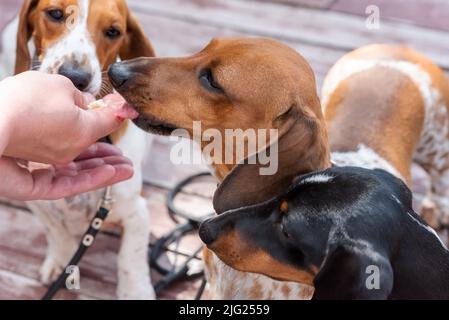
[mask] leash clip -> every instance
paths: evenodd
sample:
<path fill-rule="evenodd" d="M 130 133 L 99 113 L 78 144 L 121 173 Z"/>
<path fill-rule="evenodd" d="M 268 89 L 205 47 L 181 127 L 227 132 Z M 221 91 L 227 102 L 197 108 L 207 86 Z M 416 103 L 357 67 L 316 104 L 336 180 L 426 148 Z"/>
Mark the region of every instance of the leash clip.
<path fill-rule="evenodd" d="M 109 211 L 112 209 L 112 206 L 115 201 L 114 200 L 112 197 L 112 189 L 109 185 L 109 187 L 107 187 L 101 200 L 100 207 L 101 207 Z"/>

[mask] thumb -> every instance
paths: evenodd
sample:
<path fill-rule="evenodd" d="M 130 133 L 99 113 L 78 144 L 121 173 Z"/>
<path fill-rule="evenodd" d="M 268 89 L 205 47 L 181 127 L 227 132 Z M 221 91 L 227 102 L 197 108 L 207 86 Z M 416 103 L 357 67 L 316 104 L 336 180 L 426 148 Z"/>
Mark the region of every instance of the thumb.
<path fill-rule="evenodd" d="M 119 128 L 120 125 L 125 119 L 117 115 L 117 111 L 111 108 L 103 107 L 98 109 L 92 110 L 81 110 L 82 115 L 81 120 L 86 131 L 86 134 L 92 141 L 96 141 L 108 135 L 114 131 Z"/>
<path fill-rule="evenodd" d="M 88 137 L 93 137 L 97 140 L 109 134 L 118 128 L 122 122 L 128 119 L 134 119 L 139 116 L 136 110 L 123 99 L 119 94 L 115 93 L 104 97 L 103 101 L 106 106 L 91 110 L 82 110 L 87 128 L 87 132 L 91 135 Z"/>

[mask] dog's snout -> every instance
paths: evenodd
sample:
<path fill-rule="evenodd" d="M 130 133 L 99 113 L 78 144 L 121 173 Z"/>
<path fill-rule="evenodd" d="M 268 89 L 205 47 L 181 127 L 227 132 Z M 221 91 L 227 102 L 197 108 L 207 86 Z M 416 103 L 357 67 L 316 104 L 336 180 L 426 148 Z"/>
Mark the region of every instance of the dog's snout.
<path fill-rule="evenodd" d="M 121 62 L 117 62 L 110 66 L 108 73 L 109 78 L 113 86 L 117 89 L 118 89 L 124 85 L 129 79 L 131 74 L 126 66 Z"/>
<path fill-rule="evenodd" d="M 209 223 L 207 222 L 209 221 L 205 221 L 205 222 L 201 224 L 199 231 L 199 236 L 202 241 L 207 245 L 210 245 L 215 242 L 216 238 L 216 232 L 214 232 L 213 228 L 211 228 Z"/>
<path fill-rule="evenodd" d="M 90 83 L 92 79 L 92 74 L 89 72 L 82 69 L 71 64 L 64 64 L 59 68 L 58 72 L 59 74 L 64 76 L 70 79 L 76 88 L 80 90 L 80 91 L 84 91 L 88 88 Z"/>

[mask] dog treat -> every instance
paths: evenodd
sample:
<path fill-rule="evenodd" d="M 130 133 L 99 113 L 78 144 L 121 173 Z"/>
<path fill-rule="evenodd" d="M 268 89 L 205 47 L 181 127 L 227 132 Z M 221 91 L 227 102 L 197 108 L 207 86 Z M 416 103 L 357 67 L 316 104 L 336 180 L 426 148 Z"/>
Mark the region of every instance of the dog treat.
<path fill-rule="evenodd" d="M 93 110 L 105 107 L 107 106 L 105 102 L 101 99 L 96 101 L 95 101 L 89 104 L 88 107 L 89 110 Z"/>

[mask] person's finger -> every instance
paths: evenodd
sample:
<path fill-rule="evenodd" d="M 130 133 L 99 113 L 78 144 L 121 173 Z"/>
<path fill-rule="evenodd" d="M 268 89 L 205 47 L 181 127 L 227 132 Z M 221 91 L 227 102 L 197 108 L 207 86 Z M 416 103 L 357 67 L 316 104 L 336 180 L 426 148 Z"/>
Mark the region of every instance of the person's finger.
<path fill-rule="evenodd" d="M 76 164 L 76 170 L 80 171 L 90 169 L 107 164 L 112 165 L 127 164 L 132 166 L 133 165 L 131 160 L 125 157 L 121 156 L 107 156 L 109 157 L 98 158 L 94 158 L 85 160 L 77 161 Z"/>
<path fill-rule="evenodd" d="M 82 171 L 75 177 L 70 177 L 71 182 L 72 186 L 67 189 L 70 194 L 63 197 L 75 195 L 80 193 L 103 188 L 109 186 L 113 185 L 131 178 L 134 173 L 133 167 L 127 164 L 113 165 L 107 165 L 95 168 L 90 170 Z M 106 174 L 106 170 L 110 170 L 110 168 L 114 168 L 114 175 L 108 179 Z M 60 191 L 64 189 L 58 187 L 57 191 Z"/>
<path fill-rule="evenodd" d="M 124 119 L 116 115 L 116 111 L 106 107 L 101 108 L 93 110 L 87 110 L 82 112 L 81 122 L 83 121 L 82 125 L 84 129 L 84 135 L 92 141 L 96 141 L 110 134 L 119 128 Z"/>
<path fill-rule="evenodd" d="M 116 115 L 125 119 L 134 119 L 138 117 L 139 115 L 137 111 L 129 104 L 126 101 L 119 93 L 114 93 L 108 95 L 103 98 L 103 100 L 107 107 L 112 109 L 116 111 Z"/>
<path fill-rule="evenodd" d="M 86 135 L 94 141 L 106 136 L 117 129 L 124 120 L 137 118 L 138 114 L 129 104 L 123 102 L 115 104 L 116 103 L 108 103 L 108 99 L 105 100 L 107 106 L 102 108 L 83 111 L 81 119 L 83 122 L 82 124 L 85 129 Z"/>
<path fill-rule="evenodd" d="M 75 171 L 77 170 L 77 166 L 75 162 L 70 162 L 70 163 L 63 165 L 54 165 L 55 169 L 60 171 L 65 170 L 71 171 Z"/>
<path fill-rule="evenodd" d="M 118 156 L 122 155 L 122 151 L 120 149 L 113 145 L 107 143 L 103 143 L 99 142 L 101 143 L 95 143 L 92 145 L 85 151 L 78 156 L 74 161 L 78 161 L 93 158 L 97 158 L 111 156 Z"/>
<path fill-rule="evenodd" d="M 100 188 L 115 184 L 129 179 L 134 175 L 134 171 L 133 167 L 127 164 L 122 164 L 118 165 L 114 165 L 114 169 L 116 170 L 115 176 L 110 180 L 106 182 L 106 183 L 99 187 Z"/>
<path fill-rule="evenodd" d="M 35 192 L 39 195 L 39 199 L 54 200 L 94 190 L 102 187 L 112 181 L 116 175 L 116 171 L 114 167 L 109 165 L 105 165 L 88 171 L 83 171 L 72 177 L 66 176 L 53 177 L 53 179 L 49 180 L 47 175 L 43 173 L 33 173 L 35 180 L 36 186 L 46 192 Z"/>
<path fill-rule="evenodd" d="M 76 89 L 74 91 L 74 102 L 77 107 L 87 110 L 89 104 L 95 101 L 95 97 L 92 94 L 79 91 L 80 90 Z"/>

